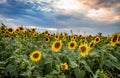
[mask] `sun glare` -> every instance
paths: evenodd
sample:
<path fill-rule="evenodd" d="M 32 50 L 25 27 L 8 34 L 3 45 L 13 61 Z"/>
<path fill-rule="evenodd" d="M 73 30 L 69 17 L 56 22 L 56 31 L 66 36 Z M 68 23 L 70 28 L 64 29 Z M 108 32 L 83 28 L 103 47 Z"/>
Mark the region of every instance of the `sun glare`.
<path fill-rule="evenodd" d="M 57 2 L 56 1 L 56 6 L 57 8 L 67 10 L 67 9 L 71 10 L 75 10 L 80 8 L 82 5 L 83 4 L 81 4 L 76 0 L 68 0 L 70 1 L 66 0 L 61 0 Z"/>

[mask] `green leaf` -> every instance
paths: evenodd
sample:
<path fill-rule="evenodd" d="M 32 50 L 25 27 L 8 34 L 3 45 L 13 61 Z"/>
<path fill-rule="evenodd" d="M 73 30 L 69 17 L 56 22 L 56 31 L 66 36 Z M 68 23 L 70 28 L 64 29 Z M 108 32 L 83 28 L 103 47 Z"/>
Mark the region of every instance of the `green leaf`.
<path fill-rule="evenodd" d="M 76 78 L 83 78 L 85 75 L 85 71 L 81 70 L 77 68 L 75 68 L 74 71 Z"/>
<path fill-rule="evenodd" d="M 52 63 L 53 59 L 51 57 L 46 59 L 44 64 Z"/>
<path fill-rule="evenodd" d="M 115 62 L 117 63 L 113 62 L 112 65 L 113 66 L 117 68 L 119 71 L 120 69 L 120 62 Z"/>
<path fill-rule="evenodd" d="M 108 58 L 115 62 L 118 62 L 118 60 L 114 55 L 110 54 L 109 55 L 108 57 L 110 57 Z"/>
<path fill-rule="evenodd" d="M 57 77 L 59 78 L 65 78 L 67 77 L 63 74 L 62 74 Z"/>
<path fill-rule="evenodd" d="M 84 64 L 85 69 L 93 75 L 94 75 L 93 72 L 89 66 L 86 62 L 87 61 L 81 61 L 82 64 Z"/>
<path fill-rule="evenodd" d="M 76 61 L 70 61 L 70 64 L 71 68 L 75 68 L 79 66 L 74 62 Z"/>

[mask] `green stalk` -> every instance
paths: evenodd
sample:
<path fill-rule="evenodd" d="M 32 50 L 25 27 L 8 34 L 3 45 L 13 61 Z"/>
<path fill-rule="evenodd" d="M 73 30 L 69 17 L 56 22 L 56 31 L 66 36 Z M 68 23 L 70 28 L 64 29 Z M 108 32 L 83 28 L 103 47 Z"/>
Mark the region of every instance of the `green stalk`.
<path fill-rule="evenodd" d="M 100 52 L 100 70 L 102 70 L 103 67 L 103 61 L 104 61 L 104 51 L 103 50 Z M 103 48 L 102 48 L 103 49 Z"/>

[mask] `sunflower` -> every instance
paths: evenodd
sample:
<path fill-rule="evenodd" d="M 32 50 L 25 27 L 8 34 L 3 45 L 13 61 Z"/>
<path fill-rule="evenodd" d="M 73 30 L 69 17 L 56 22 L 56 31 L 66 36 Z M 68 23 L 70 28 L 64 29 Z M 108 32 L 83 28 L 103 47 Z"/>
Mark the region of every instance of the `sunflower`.
<path fill-rule="evenodd" d="M 68 70 L 68 64 L 66 62 L 60 65 L 62 70 Z"/>
<path fill-rule="evenodd" d="M 22 30 L 23 32 L 24 28 L 23 26 L 19 26 L 18 28 L 21 32 Z"/>
<path fill-rule="evenodd" d="M 88 55 L 89 49 L 88 45 L 86 44 L 82 44 L 81 46 L 80 44 L 79 51 L 80 49 L 80 53 L 83 57 L 84 56 Z"/>
<path fill-rule="evenodd" d="M 59 40 L 59 36 L 60 37 L 57 33 L 55 36 L 56 41 L 57 40 Z"/>
<path fill-rule="evenodd" d="M 11 35 L 14 31 L 14 29 L 12 28 L 8 28 L 7 30 Z"/>
<path fill-rule="evenodd" d="M 76 40 L 77 38 L 76 34 L 75 36 L 72 36 L 71 40 Z"/>
<path fill-rule="evenodd" d="M 3 31 L 7 29 L 3 26 L 0 26 L 0 31 Z"/>
<path fill-rule="evenodd" d="M 120 32 L 119 34 L 117 43 L 120 44 Z"/>
<path fill-rule="evenodd" d="M 66 36 L 63 36 L 62 39 L 62 41 L 66 41 Z"/>
<path fill-rule="evenodd" d="M 33 35 L 35 37 L 37 37 L 39 34 L 36 32 L 34 32 Z"/>
<path fill-rule="evenodd" d="M 18 28 L 14 31 L 16 32 L 19 32 L 20 30 Z"/>
<path fill-rule="evenodd" d="M 9 38 L 9 36 L 6 32 L 4 35 L 4 38 Z"/>
<path fill-rule="evenodd" d="M 49 33 L 47 29 L 44 33 L 47 34 Z"/>
<path fill-rule="evenodd" d="M 32 27 L 31 32 L 35 32 L 36 30 L 37 29 L 33 28 Z"/>
<path fill-rule="evenodd" d="M 32 61 L 39 62 L 37 61 L 41 60 L 42 55 L 40 51 L 35 51 L 30 54 L 30 58 Z"/>
<path fill-rule="evenodd" d="M 62 47 L 62 41 L 61 40 L 57 40 L 53 42 L 52 46 L 52 50 L 56 52 L 58 52 Z"/>
<path fill-rule="evenodd" d="M 53 38 L 53 34 L 49 34 L 51 35 L 48 37 Z"/>
<path fill-rule="evenodd" d="M 50 38 L 45 38 L 45 42 L 48 42 L 46 43 L 50 42 Z"/>
<path fill-rule="evenodd" d="M 100 38 L 98 36 L 95 38 L 95 42 L 98 43 L 100 42 Z"/>
<path fill-rule="evenodd" d="M 118 38 L 119 34 L 118 33 L 114 33 L 116 34 L 113 34 L 110 42 L 111 46 L 113 46 L 118 42 Z"/>
<path fill-rule="evenodd" d="M 77 45 L 76 41 L 71 41 L 68 43 L 68 47 L 70 50 L 74 50 L 75 49 Z"/>
<path fill-rule="evenodd" d="M 63 35 L 64 37 L 63 33 L 60 33 L 61 38 Z"/>
<path fill-rule="evenodd" d="M 95 40 L 91 41 L 89 47 L 91 48 L 89 49 L 93 49 L 95 45 L 95 41 L 93 41 Z"/>

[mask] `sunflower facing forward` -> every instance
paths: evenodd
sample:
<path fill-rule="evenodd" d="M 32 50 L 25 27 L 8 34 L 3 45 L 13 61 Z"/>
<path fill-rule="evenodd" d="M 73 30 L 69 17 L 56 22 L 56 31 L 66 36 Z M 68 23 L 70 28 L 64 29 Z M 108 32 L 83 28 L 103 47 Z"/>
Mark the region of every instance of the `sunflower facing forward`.
<path fill-rule="evenodd" d="M 84 56 L 88 55 L 89 49 L 88 45 L 86 44 L 82 44 L 81 46 L 80 44 L 79 51 L 80 49 L 80 53 L 83 57 Z"/>
<path fill-rule="evenodd" d="M 39 62 L 37 61 L 41 60 L 42 55 L 40 51 L 35 51 L 30 54 L 30 58 L 32 61 Z"/>
<path fill-rule="evenodd" d="M 71 41 L 68 43 L 68 47 L 70 50 L 74 50 L 75 49 L 77 45 L 76 41 Z"/>
<path fill-rule="evenodd" d="M 95 42 L 98 43 L 100 42 L 100 38 L 98 36 L 95 38 Z"/>
<path fill-rule="evenodd" d="M 57 40 L 53 42 L 52 46 L 52 50 L 56 52 L 58 52 L 62 47 L 62 41 L 61 40 Z"/>

